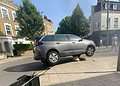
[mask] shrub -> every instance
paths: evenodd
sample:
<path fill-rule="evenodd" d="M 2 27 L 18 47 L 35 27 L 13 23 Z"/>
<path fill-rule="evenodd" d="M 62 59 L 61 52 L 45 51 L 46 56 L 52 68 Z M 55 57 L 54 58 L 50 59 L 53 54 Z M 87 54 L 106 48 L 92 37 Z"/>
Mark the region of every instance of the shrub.
<path fill-rule="evenodd" d="M 32 50 L 33 49 L 33 45 L 31 44 L 15 44 L 13 45 L 14 47 L 14 52 L 13 50 L 15 56 L 16 55 L 21 55 L 23 53 L 28 50 Z"/>

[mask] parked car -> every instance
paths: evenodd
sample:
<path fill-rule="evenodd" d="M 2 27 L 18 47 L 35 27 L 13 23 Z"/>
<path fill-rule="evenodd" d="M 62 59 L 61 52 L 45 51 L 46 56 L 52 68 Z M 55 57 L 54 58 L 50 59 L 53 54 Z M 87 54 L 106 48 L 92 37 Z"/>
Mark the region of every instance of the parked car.
<path fill-rule="evenodd" d="M 59 63 L 60 59 L 63 58 L 67 56 L 71 56 L 75 57 L 76 56 L 80 56 L 82 54 L 86 54 L 86 56 L 90 57 L 94 55 L 95 49 L 95 43 L 93 41 L 89 40 L 83 39 L 75 35 L 69 34 L 56 34 L 54 35 L 48 35 L 40 37 L 40 39 L 36 39 L 38 40 L 34 42 L 37 42 L 34 44 L 36 44 L 34 48 L 34 59 L 37 60 L 41 60 L 43 63 L 51 65 L 55 65 Z"/>

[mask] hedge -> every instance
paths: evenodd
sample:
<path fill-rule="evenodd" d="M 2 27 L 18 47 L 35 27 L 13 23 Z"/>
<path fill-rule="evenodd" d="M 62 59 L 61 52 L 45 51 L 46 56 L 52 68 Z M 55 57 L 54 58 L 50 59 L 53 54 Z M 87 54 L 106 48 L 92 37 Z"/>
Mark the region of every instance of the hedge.
<path fill-rule="evenodd" d="M 14 49 L 14 55 L 21 55 L 23 53 L 28 50 L 32 50 L 33 49 L 33 45 L 31 44 L 15 44 L 13 45 Z"/>

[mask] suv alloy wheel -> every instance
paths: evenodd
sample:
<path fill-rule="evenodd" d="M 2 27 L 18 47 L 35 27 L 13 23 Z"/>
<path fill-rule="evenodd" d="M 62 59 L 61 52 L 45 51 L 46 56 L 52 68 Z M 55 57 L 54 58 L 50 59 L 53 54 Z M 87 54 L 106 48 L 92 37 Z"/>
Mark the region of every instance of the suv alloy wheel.
<path fill-rule="evenodd" d="M 60 57 L 58 53 L 59 52 L 54 51 L 50 51 L 49 53 L 48 51 L 47 59 L 47 63 L 50 65 L 54 65 L 58 64 Z"/>
<path fill-rule="evenodd" d="M 86 56 L 90 57 L 94 55 L 95 49 L 93 46 L 88 46 L 85 54 L 86 54 Z"/>

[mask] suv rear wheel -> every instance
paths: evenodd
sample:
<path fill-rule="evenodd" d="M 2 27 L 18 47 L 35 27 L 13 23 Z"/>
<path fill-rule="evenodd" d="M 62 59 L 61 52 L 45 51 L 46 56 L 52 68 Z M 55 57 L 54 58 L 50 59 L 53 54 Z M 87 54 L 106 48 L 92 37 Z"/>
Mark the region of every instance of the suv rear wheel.
<path fill-rule="evenodd" d="M 58 63 L 60 59 L 59 53 L 55 51 L 50 51 L 49 53 L 48 51 L 47 60 L 48 65 L 54 65 L 58 64 Z"/>

